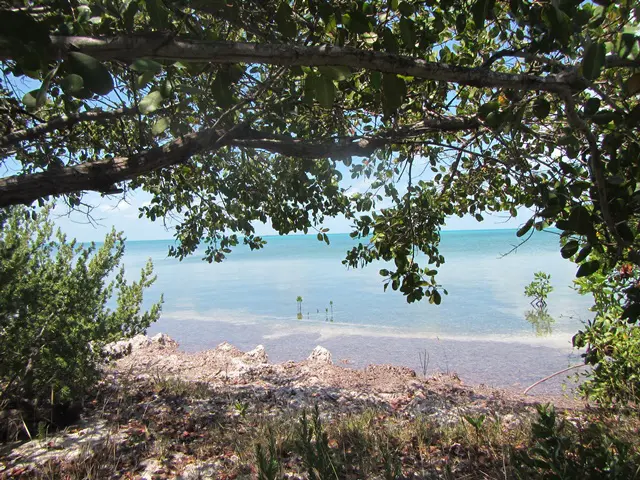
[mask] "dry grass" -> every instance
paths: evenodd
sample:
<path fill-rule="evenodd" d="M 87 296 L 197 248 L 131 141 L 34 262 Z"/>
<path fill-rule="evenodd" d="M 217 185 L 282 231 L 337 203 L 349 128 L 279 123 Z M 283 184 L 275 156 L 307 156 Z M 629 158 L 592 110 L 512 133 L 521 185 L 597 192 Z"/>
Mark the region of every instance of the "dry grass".
<path fill-rule="evenodd" d="M 121 379 L 115 384 L 105 386 L 93 401 L 94 416 L 106 419 L 119 440 L 109 438 L 98 448 L 83 452 L 73 461 L 51 461 L 30 469 L 0 472 L 0 478 L 66 478 L 70 479 L 131 478 L 140 473 L 145 460 L 156 459 L 161 467 L 153 475 L 158 479 L 175 477 L 191 465 L 216 465 L 212 478 L 221 479 L 244 478 L 312 478 L 310 471 L 334 472 L 318 478 L 354 479 L 359 478 L 422 478 L 515 479 L 514 452 L 525 450 L 532 445 L 532 409 L 524 408 L 511 414 L 490 413 L 470 415 L 461 412 L 446 423 L 437 423 L 433 416 L 395 411 L 385 405 L 347 412 L 339 407 L 320 411 L 321 431 L 313 431 L 311 410 L 307 410 L 307 428 L 311 428 L 313 435 L 307 442 L 301 437 L 302 410 L 266 402 L 258 395 L 244 390 L 233 393 L 213 390 L 205 384 L 192 383 L 173 378 L 156 376 L 147 381 Z M 596 418 L 606 427 L 614 430 L 637 450 L 639 421 L 610 416 Z M 262 466 L 273 464 L 276 477 L 260 476 L 256 445 L 264 455 Z M 568 412 L 572 422 L 594 422 L 588 412 Z M 309 449 L 321 453 L 309 458 Z M 326 440 L 326 450 L 318 447 Z"/>

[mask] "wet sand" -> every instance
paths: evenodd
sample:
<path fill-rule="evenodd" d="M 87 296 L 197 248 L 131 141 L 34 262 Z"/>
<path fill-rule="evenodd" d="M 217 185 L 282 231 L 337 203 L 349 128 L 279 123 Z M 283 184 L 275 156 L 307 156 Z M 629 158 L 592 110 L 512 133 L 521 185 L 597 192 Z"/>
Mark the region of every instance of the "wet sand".
<path fill-rule="evenodd" d="M 427 357 L 426 375 L 440 372 L 457 374 L 464 383 L 472 385 L 486 385 L 520 392 L 533 383 L 540 379 L 581 361 L 579 352 L 573 350 L 567 340 L 565 347 L 558 347 L 559 341 L 549 341 L 554 347 L 545 346 L 545 339 L 537 339 L 535 344 L 517 342 L 467 339 L 413 338 L 407 336 L 365 335 L 350 334 L 327 336 L 320 327 L 316 333 L 309 331 L 301 333 L 294 329 L 274 332 L 274 328 L 256 323 L 239 324 L 222 321 L 180 320 L 165 321 L 161 320 L 149 329 L 150 336 L 161 331 L 178 341 L 182 350 L 192 352 L 212 348 L 225 341 L 244 351 L 250 350 L 260 343 L 265 346 L 271 362 L 299 361 L 305 359 L 317 344 L 331 350 L 335 364 L 361 369 L 370 364 L 392 364 L 412 368 L 421 376 L 425 366 L 420 354 Z M 585 369 L 578 369 L 550 380 L 532 390 L 530 394 L 562 394 L 565 390 L 563 384 L 567 378 Z M 575 387 L 575 383 L 569 379 L 566 383 L 567 394 Z"/>

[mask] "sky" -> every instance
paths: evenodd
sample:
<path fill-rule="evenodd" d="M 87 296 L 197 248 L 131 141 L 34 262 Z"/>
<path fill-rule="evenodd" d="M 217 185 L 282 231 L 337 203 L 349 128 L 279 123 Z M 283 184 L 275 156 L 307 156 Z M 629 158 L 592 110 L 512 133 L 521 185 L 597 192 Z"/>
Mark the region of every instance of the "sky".
<path fill-rule="evenodd" d="M 66 206 L 60 205 L 53 211 L 53 217 L 56 224 L 68 236 L 83 242 L 103 240 L 105 235 L 114 227 L 118 231 L 123 231 L 129 241 L 169 239 L 173 237 L 172 223 L 165 224 L 160 220 L 153 222 L 145 217 L 139 218 L 139 208 L 149 203 L 151 197 L 147 192 L 137 191 L 127 194 L 126 200 L 119 196 L 103 197 L 97 193 L 90 192 L 83 197 L 83 201 L 93 207 L 90 218 L 85 214 L 78 212 L 70 212 Z M 484 222 L 478 222 L 471 216 L 448 218 L 444 230 L 470 230 L 518 228 L 528 220 L 532 213 L 525 208 L 518 209 L 518 216 L 511 219 L 507 213 L 490 215 L 483 212 Z M 371 180 L 356 180 L 350 185 L 350 171 L 339 161 L 337 166 L 345 179 L 340 183 L 351 192 L 364 192 L 369 186 Z M 351 233 L 351 222 L 343 217 L 327 220 L 323 227 L 329 228 L 329 233 Z M 435 175 L 428 166 L 425 159 L 418 158 L 413 161 L 416 171 L 422 170 L 422 174 L 416 177 L 425 180 L 431 179 Z M 256 235 L 277 235 L 270 225 L 255 223 Z M 18 84 L 26 91 L 39 87 L 39 83 L 22 76 Z M 403 178 L 395 184 L 401 194 L 406 189 L 407 179 Z M 1 173 L 7 176 L 14 173 L 11 162 L 4 162 L 4 168 L 9 170 Z"/>

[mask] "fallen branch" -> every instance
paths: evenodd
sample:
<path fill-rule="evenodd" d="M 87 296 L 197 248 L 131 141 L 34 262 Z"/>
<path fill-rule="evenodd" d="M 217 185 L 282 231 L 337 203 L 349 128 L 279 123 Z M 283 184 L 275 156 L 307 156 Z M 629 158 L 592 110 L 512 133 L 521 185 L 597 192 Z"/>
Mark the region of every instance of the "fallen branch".
<path fill-rule="evenodd" d="M 538 385 L 548 380 L 573 369 L 586 366 L 586 364 L 578 364 L 574 365 L 554 373 L 536 382 L 528 387 L 524 390 L 523 395 L 525 395 L 532 389 Z"/>

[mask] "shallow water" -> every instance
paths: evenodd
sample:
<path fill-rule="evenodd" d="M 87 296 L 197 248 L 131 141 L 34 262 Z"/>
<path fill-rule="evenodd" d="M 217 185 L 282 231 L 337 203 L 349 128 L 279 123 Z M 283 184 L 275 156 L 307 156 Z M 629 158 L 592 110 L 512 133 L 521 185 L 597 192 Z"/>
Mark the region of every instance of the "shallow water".
<path fill-rule="evenodd" d="M 319 342 L 334 352 L 334 359 L 348 358 L 351 365 L 358 367 L 370 363 L 397 363 L 421 369 L 417 352 L 426 349 L 430 357 L 429 370 L 455 371 L 468 381 L 502 386 L 527 383 L 577 361 L 570 345 L 571 337 L 589 316 L 590 298 L 580 296 L 571 287 L 576 267 L 560 257 L 557 234 L 542 232 L 505 257 L 501 257 L 519 242 L 514 230 L 443 231 L 441 250 L 447 261 L 440 269 L 438 280 L 449 292 L 439 307 L 424 301 L 408 305 L 399 292 L 383 292 L 382 277 L 377 273 L 385 264 L 374 264 L 364 269 L 348 270 L 340 262 L 354 242 L 348 235 L 330 235 L 331 246 L 318 242 L 315 236 L 267 237 L 268 245 L 260 252 L 238 247 L 223 264 L 208 264 L 195 255 L 181 262 L 166 256 L 169 241 L 128 242 L 125 263 L 131 276 L 149 257 L 153 259 L 158 280 L 146 296 L 148 303 L 164 292 L 163 316 L 150 332 L 167 332 L 189 350 L 209 349 L 224 340 L 246 349 L 264 343 L 273 360 L 302 359 Z M 524 316 L 532 308 L 522 291 L 539 269 L 550 273 L 554 289 L 548 300 L 552 323 L 534 326 Z M 302 319 L 297 319 L 296 296 L 302 296 Z"/>

